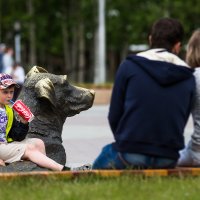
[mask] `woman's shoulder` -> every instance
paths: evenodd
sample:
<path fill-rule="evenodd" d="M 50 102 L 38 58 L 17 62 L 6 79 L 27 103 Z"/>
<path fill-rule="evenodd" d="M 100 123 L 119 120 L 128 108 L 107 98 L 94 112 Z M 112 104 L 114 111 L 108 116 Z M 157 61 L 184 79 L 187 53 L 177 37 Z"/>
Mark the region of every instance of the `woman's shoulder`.
<path fill-rule="evenodd" d="M 196 68 L 195 69 L 194 75 L 195 79 L 196 85 L 199 89 L 200 85 L 200 67 Z"/>
<path fill-rule="evenodd" d="M 198 67 L 196 68 L 195 69 L 194 75 L 196 78 L 200 78 L 200 67 Z"/>

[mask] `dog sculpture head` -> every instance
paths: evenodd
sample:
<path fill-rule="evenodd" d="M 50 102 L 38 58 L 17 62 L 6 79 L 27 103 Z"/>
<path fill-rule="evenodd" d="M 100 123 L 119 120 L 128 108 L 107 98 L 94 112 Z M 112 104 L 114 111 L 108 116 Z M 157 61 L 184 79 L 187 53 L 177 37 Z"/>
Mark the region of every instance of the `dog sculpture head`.
<path fill-rule="evenodd" d="M 94 98 L 94 91 L 83 88 L 76 87 L 71 85 L 68 81 L 66 75 L 56 75 L 48 73 L 44 68 L 34 66 L 28 73 L 22 90 L 18 99 L 22 99 L 22 100 L 30 109 L 34 113 L 35 118 L 30 124 L 30 132 L 35 132 L 39 131 L 41 134 L 45 134 L 51 130 L 57 129 L 57 130 L 61 131 L 62 126 L 68 116 L 69 117 L 73 116 L 84 110 L 88 109 L 92 106 Z"/>
<path fill-rule="evenodd" d="M 73 116 L 81 112 L 81 111 L 89 109 L 93 104 L 94 96 L 94 91 L 83 88 L 76 87 L 70 84 L 67 79 L 67 75 L 57 75 L 49 73 L 44 69 L 40 67 L 35 66 L 27 73 L 23 88 L 18 98 L 22 100 L 31 110 L 35 117 L 31 122 L 29 126 L 29 130 L 28 137 L 37 137 L 43 139 L 46 145 L 48 154 L 48 145 L 51 146 L 49 151 L 55 151 L 60 152 L 54 145 L 61 145 L 62 141 L 61 135 L 62 133 L 63 125 L 67 117 Z M 56 160 L 59 162 L 59 159 L 54 158 Z M 54 157 L 49 155 L 52 159 Z M 62 164 L 65 161 L 61 161 Z"/>
<path fill-rule="evenodd" d="M 34 137 L 42 139 L 44 141 L 46 148 L 46 152 L 49 157 L 62 164 L 65 164 L 66 160 L 66 155 L 65 150 L 62 144 L 62 132 L 63 126 L 67 117 L 73 116 L 81 112 L 81 111 L 89 109 L 93 104 L 94 98 L 94 91 L 83 88 L 76 87 L 70 84 L 67 79 L 67 75 L 59 75 L 51 74 L 41 67 L 35 66 L 29 71 L 27 75 L 21 92 L 18 98 L 22 100 L 31 110 L 35 117 L 29 124 L 29 128 L 28 137 Z"/>

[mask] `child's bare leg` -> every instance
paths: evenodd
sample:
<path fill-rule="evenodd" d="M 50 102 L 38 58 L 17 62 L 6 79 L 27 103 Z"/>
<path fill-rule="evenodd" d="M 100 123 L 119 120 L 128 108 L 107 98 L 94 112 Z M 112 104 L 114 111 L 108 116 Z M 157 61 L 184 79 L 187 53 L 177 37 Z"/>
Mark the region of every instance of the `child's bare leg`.
<path fill-rule="evenodd" d="M 46 155 L 46 151 L 44 142 L 42 142 L 44 141 L 38 138 L 34 138 L 34 142 L 36 142 L 34 144 L 36 148 L 37 149 L 42 153 L 45 155 Z"/>
<path fill-rule="evenodd" d="M 56 162 L 42 153 L 42 152 L 38 150 L 36 146 L 32 144 L 27 144 L 27 145 L 24 155 L 23 154 L 22 159 L 30 160 L 31 161 L 37 164 L 38 166 L 50 169 L 56 171 L 60 171 L 62 170 L 64 166 Z"/>
<path fill-rule="evenodd" d="M 0 166 L 5 166 L 5 162 L 1 159 L 0 160 Z"/>

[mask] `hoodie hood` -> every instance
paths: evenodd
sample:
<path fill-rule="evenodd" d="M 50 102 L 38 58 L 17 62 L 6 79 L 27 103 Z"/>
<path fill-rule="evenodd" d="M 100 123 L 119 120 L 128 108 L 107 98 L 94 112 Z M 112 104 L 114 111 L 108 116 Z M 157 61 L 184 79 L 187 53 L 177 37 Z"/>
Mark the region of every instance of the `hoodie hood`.
<path fill-rule="evenodd" d="M 193 75 L 194 70 L 188 67 L 186 63 L 180 59 L 175 55 L 170 53 L 165 50 L 161 49 L 155 49 L 140 53 L 136 56 L 137 55 L 131 55 L 126 58 L 139 66 L 155 80 L 161 85 L 167 86 L 168 85 L 175 84 L 181 81 L 183 81 L 192 77 Z"/>

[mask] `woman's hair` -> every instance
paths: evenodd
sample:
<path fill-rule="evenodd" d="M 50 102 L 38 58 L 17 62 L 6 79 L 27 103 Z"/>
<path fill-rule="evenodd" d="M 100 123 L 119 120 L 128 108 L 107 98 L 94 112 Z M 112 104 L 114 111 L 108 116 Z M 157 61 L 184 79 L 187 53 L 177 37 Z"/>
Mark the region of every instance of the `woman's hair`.
<path fill-rule="evenodd" d="M 200 67 L 200 29 L 199 29 L 195 31 L 194 31 L 191 37 L 190 38 L 187 46 L 186 61 L 190 67 L 191 66 L 192 68 L 199 67 Z"/>
<path fill-rule="evenodd" d="M 174 46 L 177 42 L 181 42 L 183 39 L 184 34 L 184 30 L 182 25 L 178 20 L 171 18 L 162 18 L 160 19 L 154 23 L 151 29 L 150 35 L 151 37 L 151 42 L 150 44 L 151 48 L 164 48 L 171 52 Z"/>

